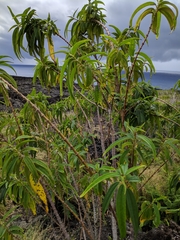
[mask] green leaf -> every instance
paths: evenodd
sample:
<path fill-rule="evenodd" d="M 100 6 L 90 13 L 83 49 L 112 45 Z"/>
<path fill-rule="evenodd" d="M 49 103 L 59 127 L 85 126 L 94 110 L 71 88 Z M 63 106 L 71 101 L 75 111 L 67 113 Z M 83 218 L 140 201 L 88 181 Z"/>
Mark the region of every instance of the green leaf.
<path fill-rule="evenodd" d="M 7 6 L 11 14 L 11 15 L 16 23 L 17 24 L 19 24 L 18 18 L 16 17 L 9 6 Z"/>
<path fill-rule="evenodd" d="M 0 228 L 0 239 L 3 239 L 3 237 L 6 231 L 6 228 L 5 227 L 1 225 Z"/>
<path fill-rule="evenodd" d="M 70 95 L 73 100 L 74 98 L 74 79 L 76 74 L 77 76 L 77 65 L 75 64 L 73 64 L 73 60 L 72 59 L 69 63 L 67 71 L 67 84 L 69 92 Z"/>
<path fill-rule="evenodd" d="M 137 202 L 134 195 L 132 191 L 128 188 L 126 191 L 127 205 L 130 216 L 132 223 L 135 235 L 137 235 L 139 227 L 139 220 L 138 209 Z"/>
<path fill-rule="evenodd" d="M 80 41 L 75 43 L 70 49 L 70 55 L 71 53 L 74 57 L 79 47 L 86 43 L 90 41 L 89 39 L 84 39 L 86 40 L 80 40 Z"/>
<path fill-rule="evenodd" d="M 64 32 L 64 36 L 67 37 L 68 35 L 68 29 L 69 25 L 74 19 L 75 18 L 70 18 L 66 24 Z M 76 13 L 78 9 L 74 12 Z"/>
<path fill-rule="evenodd" d="M 177 18 L 171 8 L 166 6 L 163 6 L 159 8 L 159 12 L 161 12 L 161 15 L 162 13 L 168 22 L 171 30 L 174 30 L 176 26 L 176 20 Z"/>
<path fill-rule="evenodd" d="M 120 182 L 117 182 L 113 183 L 110 187 L 103 200 L 102 207 L 102 214 L 104 215 L 109 206 L 111 199 L 115 190 L 119 183 Z"/>
<path fill-rule="evenodd" d="M 5 66 L 13 70 L 14 72 L 15 73 L 16 73 L 15 69 L 9 64 L 12 62 L 5 60 L 1 60 L 1 59 L 5 58 L 9 58 L 9 56 L 4 55 L 0 55 L 0 62 L 0 66 Z M 3 69 L 0 69 L 0 73 L 1 71 Z"/>
<path fill-rule="evenodd" d="M 169 5 L 173 7 L 176 11 L 176 19 L 178 16 L 179 12 L 178 8 L 174 3 L 167 1 L 161 1 L 158 6 L 158 8 L 164 5 Z"/>
<path fill-rule="evenodd" d="M 125 140 L 129 140 L 129 136 L 125 136 L 123 137 L 122 137 L 115 141 L 107 148 L 103 154 L 104 155 L 108 154 L 106 153 L 108 152 L 113 148 L 119 144 L 122 144 L 120 143 L 127 141 Z"/>
<path fill-rule="evenodd" d="M 161 221 L 160 220 L 160 213 L 158 208 L 156 204 L 153 204 L 154 212 L 154 218 L 153 222 L 156 228 L 157 227 L 159 226 Z"/>
<path fill-rule="evenodd" d="M 120 235 L 122 239 L 126 237 L 126 188 L 124 184 L 121 184 L 118 190 L 116 200 L 116 215 L 119 229 L 120 233 Z"/>
<path fill-rule="evenodd" d="M 133 37 L 134 38 L 129 38 L 122 41 L 117 45 L 120 47 L 127 44 L 128 45 L 132 45 L 130 44 L 134 45 L 135 40 L 139 40 L 139 38 Z"/>
<path fill-rule="evenodd" d="M 18 159 L 19 161 L 18 157 L 14 156 L 7 156 L 7 157 L 4 162 L 2 170 L 2 174 L 7 176 L 11 175 L 11 174 L 16 172 L 17 171 L 18 171 L 17 167 L 16 167 L 18 163 Z"/>
<path fill-rule="evenodd" d="M 161 19 L 161 13 L 159 12 L 158 11 L 154 17 L 151 30 L 152 30 L 152 32 L 156 35 L 156 39 L 158 39 L 160 31 Z"/>
<path fill-rule="evenodd" d="M 115 178 L 119 176 L 119 173 L 118 172 L 115 172 L 111 173 L 106 173 L 98 177 L 91 183 L 89 185 L 80 196 L 82 198 L 84 196 L 93 188 L 98 184 L 102 182 L 107 179 Z"/>
<path fill-rule="evenodd" d="M 113 28 L 114 28 L 118 36 L 122 35 L 121 34 L 121 32 L 119 28 L 114 25 L 108 25 Z"/>
<path fill-rule="evenodd" d="M 23 229 L 21 227 L 17 226 L 11 226 L 8 228 L 8 232 L 9 231 L 14 235 L 22 235 L 23 233 Z"/>
<path fill-rule="evenodd" d="M 132 22 L 136 14 L 144 8 L 150 6 L 156 6 L 156 4 L 154 2 L 150 1 L 148 2 L 146 2 L 137 7 L 133 13 L 131 17 L 129 22 L 129 26 L 132 27 Z"/>
<path fill-rule="evenodd" d="M 142 227 L 146 221 L 152 220 L 153 218 L 152 206 L 151 202 L 147 201 L 143 201 L 141 205 L 140 218 L 140 226 Z"/>
<path fill-rule="evenodd" d="M 176 139 L 171 138 L 166 140 L 165 140 L 164 144 L 166 145 L 166 144 L 170 146 L 171 148 L 172 146 L 172 150 L 173 148 L 175 152 L 180 156 L 180 150 L 175 144 L 179 141 Z"/>
<path fill-rule="evenodd" d="M 139 56 L 142 56 L 149 64 L 153 72 L 155 72 L 155 68 L 151 59 L 148 55 L 143 52 L 141 52 L 140 51 Z"/>
<path fill-rule="evenodd" d="M 88 65 L 86 68 L 86 87 L 88 87 L 92 84 L 93 80 L 93 75 L 92 70 Z"/>
<path fill-rule="evenodd" d="M 138 18 L 136 22 L 135 27 L 134 26 L 135 31 L 139 28 L 142 21 L 146 16 L 150 14 L 154 14 L 155 10 L 154 8 L 151 8 L 147 9 L 142 13 L 141 14 Z"/>
<path fill-rule="evenodd" d="M 18 59 L 21 59 L 22 55 L 21 56 L 20 46 L 18 44 L 18 38 L 20 37 L 19 33 L 19 29 L 20 28 L 16 27 L 13 32 L 12 37 L 12 41 L 14 53 L 15 53 Z"/>
<path fill-rule="evenodd" d="M 41 176 L 44 176 L 46 178 L 52 183 L 54 182 L 53 179 L 53 177 L 50 169 L 46 163 L 45 162 L 38 159 L 33 159 L 33 162 L 35 166 L 37 171 L 43 175 Z"/>
<path fill-rule="evenodd" d="M 26 139 L 32 139 L 33 137 L 29 135 L 21 135 L 17 137 L 16 140 L 17 142 L 17 140 Z"/>
<path fill-rule="evenodd" d="M 12 213 L 17 207 L 13 207 L 5 213 L 2 219 L 3 221 L 7 221 L 6 220 Z"/>
<path fill-rule="evenodd" d="M 154 158 L 156 155 L 156 148 L 154 144 L 151 139 L 143 135 L 137 135 L 137 139 L 139 140 L 139 139 L 147 145 L 145 146 L 148 146 L 151 150 L 153 152 Z"/>
<path fill-rule="evenodd" d="M 37 169 L 36 168 L 34 164 L 33 159 L 29 158 L 31 157 L 25 156 L 24 159 L 23 159 L 26 166 L 29 170 L 31 174 L 32 174 L 35 179 L 39 178 L 38 177 Z"/>
<path fill-rule="evenodd" d="M 128 175 L 133 172 L 141 168 L 145 167 L 145 165 L 141 165 L 137 166 L 134 166 L 128 169 L 125 173 L 125 175 Z"/>

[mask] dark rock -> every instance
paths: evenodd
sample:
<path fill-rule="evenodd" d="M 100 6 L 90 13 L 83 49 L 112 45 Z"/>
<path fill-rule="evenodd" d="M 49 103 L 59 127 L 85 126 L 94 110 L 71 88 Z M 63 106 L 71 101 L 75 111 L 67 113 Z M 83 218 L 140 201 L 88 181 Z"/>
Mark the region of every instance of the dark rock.
<path fill-rule="evenodd" d="M 52 87 L 48 89 L 44 87 L 41 85 L 39 80 L 38 79 L 34 85 L 33 86 L 32 78 L 28 77 L 14 76 L 12 76 L 15 80 L 17 83 L 17 88 L 19 92 L 26 96 L 30 93 L 31 93 L 32 89 L 35 88 L 37 93 L 40 92 L 41 92 L 46 95 L 49 96 L 47 100 L 48 100 L 50 104 L 54 103 L 60 100 L 60 90 L 58 84 L 56 87 Z M 11 101 L 14 108 L 20 108 L 25 102 L 20 95 L 19 95 L 14 91 L 11 88 L 9 91 L 9 96 Z M 3 98 L 1 94 L 0 95 L 0 111 L 8 110 L 6 106 L 3 103 Z M 68 96 L 69 95 L 67 90 L 64 86 L 64 89 L 63 98 Z"/>

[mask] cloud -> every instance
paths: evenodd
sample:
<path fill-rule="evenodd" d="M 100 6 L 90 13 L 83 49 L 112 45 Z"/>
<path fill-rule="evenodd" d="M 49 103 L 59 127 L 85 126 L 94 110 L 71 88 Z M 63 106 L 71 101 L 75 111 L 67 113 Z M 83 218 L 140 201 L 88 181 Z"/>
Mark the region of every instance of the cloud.
<path fill-rule="evenodd" d="M 37 15 L 41 18 L 47 18 L 48 13 L 50 13 L 53 20 L 55 20 L 62 36 L 64 32 L 65 25 L 68 19 L 68 16 L 72 15 L 77 8 L 80 9 L 83 5 L 88 3 L 88 0 L 68 0 L 64 1 L 54 0 L 28 0 L 24 1 L 14 0 L 1 0 L 0 3 L 1 14 L 0 17 L 0 55 L 8 55 L 13 57 L 15 63 L 19 62 L 15 56 L 13 52 L 12 43 L 12 31 L 8 32 L 9 29 L 14 23 L 7 7 L 9 5 L 15 14 L 22 13 L 29 5 L 32 9 L 36 9 Z M 144 46 L 143 51 L 147 53 L 154 61 L 159 62 L 172 64 L 173 60 L 180 64 L 180 42 L 179 38 L 180 34 L 180 24 L 179 20 L 175 32 L 171 33 L 168 23 L 163 17 L 162 19 L 161 30 L 159 39 L 157 41 L 153 34 L 150 34 L 149 40 L 149 44 Z M 145 2 L 144 0 L 134 0 L 136 1 L 128 0 L 104 0 L 106 12 L 105 13 L 107 16 L 107 27 L 111 24 L 115 25 L 121 30 L 129 26 L 129 19 L 132 13 L 136 7 Z M 143 22 L 141 26 L 144 33 L 147 33 L 150 22 L 150 18 L 147 17 Z M 55 47 L 59 50 L 61 46 L 66 46 L 66 44 L 58 38 L 55 38 Z M 24 57 L 23 62 L 31 62 L 33 58 L 30 58 L 28 54 L 24 53 L 23 54 Z M 180 0 L 170 0 L 174 3 L 180 8 Z"/>

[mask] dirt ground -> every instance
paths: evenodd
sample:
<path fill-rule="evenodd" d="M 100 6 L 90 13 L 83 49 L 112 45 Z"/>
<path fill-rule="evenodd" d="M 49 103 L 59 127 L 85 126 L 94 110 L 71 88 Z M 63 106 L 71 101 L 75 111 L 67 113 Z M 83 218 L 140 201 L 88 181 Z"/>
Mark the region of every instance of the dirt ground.
<path fill-rule="evenodd" d="M 180 226 L 176 224 L 176 223 L 172 221 L 167 225 L 162 225 L 157 228 L 144 228 L 138 235 L 137 240 L 180 240 Z M 30 93 L 33 87 L 31 78 L 19 77 L 16 76 L 14 77 L 17 82 L 18 88 L 18 90 L 26 96 L 29 92 Z M 56 87 L 52 88 L 48 91 L 45 89 L 41 87 L 40 83 L 37 83 L 35 86 L 37 92 L 41 91 L 51 97 L 47 100 L 51 103 L 53 103 L 59 100 L 59 87 Z M 21 107 L 24 102 L 23 101 L 16 93 L 11 90 L 9 92 L 10 98 L 14 107 L 17 108 Z M 109 240 L 111 236 L 111 232 L 110 221 L 103 230 L 102 233 L 102 240 Z M 0 111 L 8 111 L 8 110 L 2 102 L 2 96 L 0 96 Z M 129 229 L 126 240 L 133 240 L 134 238 L 132 235 L 131 227 L 129 227 Z M 64 91 L 64 96 L 68 95 L 67 91 Z M 58 238 L 52 238 L 55 239 L 62 239 L 61 237 L 55 236 Z M 74 223 L 72 223 L 71 226 L 74 226 Z"/>

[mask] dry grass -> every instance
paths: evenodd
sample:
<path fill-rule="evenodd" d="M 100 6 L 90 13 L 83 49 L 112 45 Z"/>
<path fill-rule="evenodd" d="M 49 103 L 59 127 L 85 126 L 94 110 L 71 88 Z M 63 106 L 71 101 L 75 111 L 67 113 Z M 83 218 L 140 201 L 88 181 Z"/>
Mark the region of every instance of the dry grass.
<path fill-rule="evenodd" d="M 156 174 L 154 174 L 157 170 L 159 167 L 160 166 L 156 164 L 152 165 L 144 172 L 143 177 L 144 178 L 142 182 L 142 184 L 148 180 L 149 178 L 149 180 L 145 186 L 146 192 L 150 192 L 152 194 L 165 194 L 167 191 L 168 181 L 167 174 L 162 167 Z M 151 177 L 152 176 L 154 177 Z"/>
<path fill-rule="evenodd" d="M 179 106 L 180 100 L 180 93 L 179 91 L 171 90 L 158 90 L 158 92 L 159 98 L 165 101 L 169 104 L 176 106 L 178 104 Z"/>
<path fill-rule="evenodd" d="M 50 229 L 50 227 L 45 228 L 47 229 L 42 229 L 41 223 L 40 222 L 35 224 L 37 225 L 35 226 L 29 226 L 28 228 L 23 235 L 22 237 L 21 235 L 21 240 L 49 240 L 49 236 L 48 232 L 53 229 Z"/>

